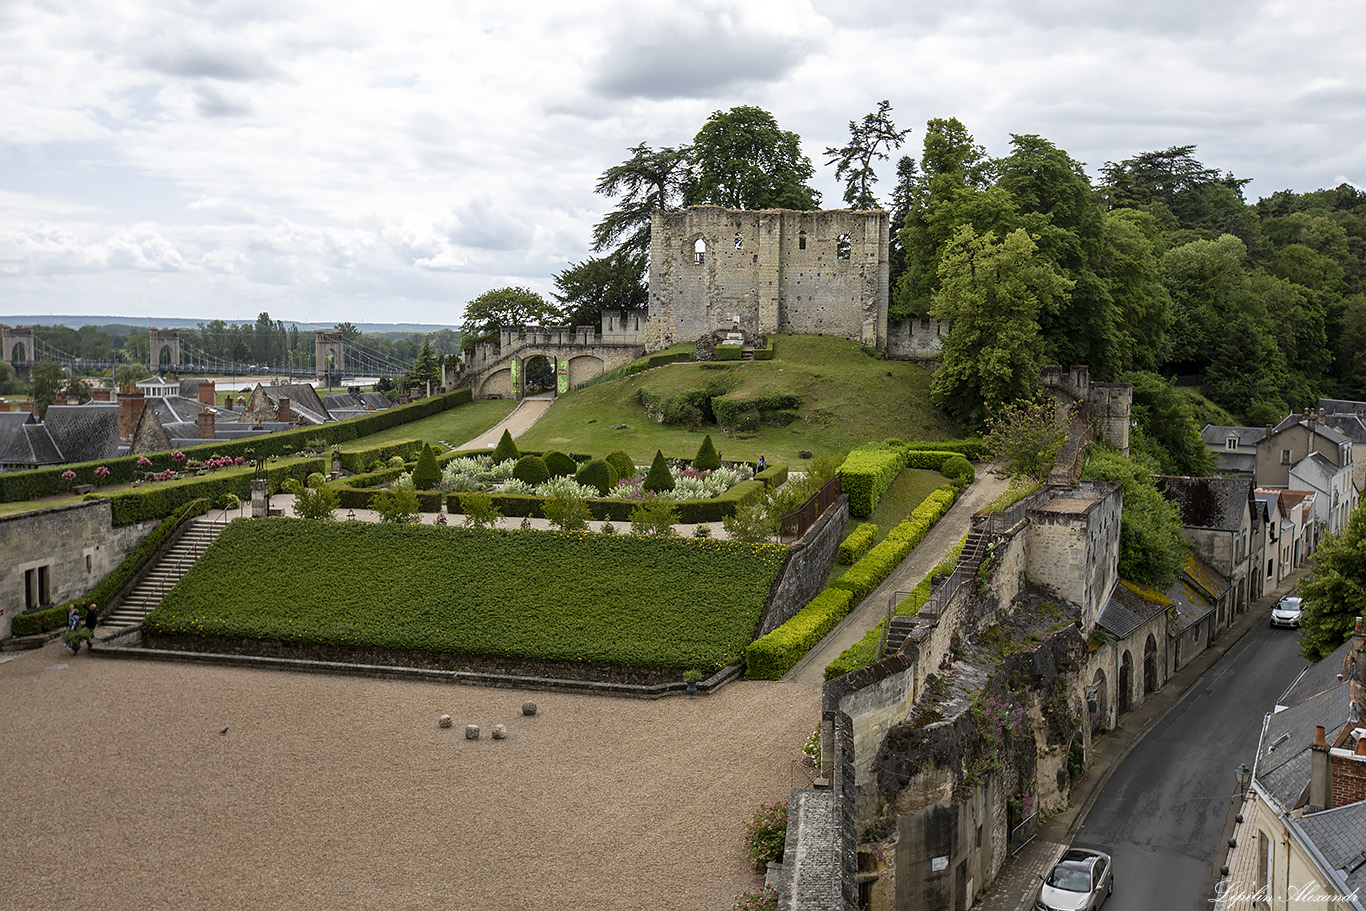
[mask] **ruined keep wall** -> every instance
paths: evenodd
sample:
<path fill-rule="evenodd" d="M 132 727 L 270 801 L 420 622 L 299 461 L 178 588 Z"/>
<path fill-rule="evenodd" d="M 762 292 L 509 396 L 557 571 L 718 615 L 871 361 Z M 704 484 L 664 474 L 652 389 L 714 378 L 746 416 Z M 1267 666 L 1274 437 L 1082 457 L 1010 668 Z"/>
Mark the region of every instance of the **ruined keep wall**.
<path fill-rule="evenodd" d="M 1029 512 L 1029 523 L 1026 574 L 1031 581 L 1050 589 L 1081 607 L 1083 622 L 1088 630 L 1092 628 L 1117 580 L 1121 498 L 1119 485 L 1091 482 L 1084 482 L 1076 487 L 1066 489 L 1044 506 Z"/>
<path fill-rule="evenodd" d="M 879 349 L 884 347 L 887 331 L 889 215 L 883 211 L 730 210 L 714 206 L 696 206 L 677 213 L 656 213 L 652 225 L 649 319 L 645 325 L 646 347 L 653 351 L 738 325 L 750 336 L 778 332 L 825 334 L 845 337 Z"/>
<path fill-rule="evenodd" d="M 112 526 L 112 509 L 109 499 L 100 500 L 0 518 L 0 552 L 6 555 L 0 567 L 0 638 L 10 637 L 13 616 L 25 611 L 26 571 L 45 568 L 48 581 L 48 598 L 43 607 L 57 605 L 82 596 L 115 569 L 157 523 L 153 521 L 118 527 Z"/>

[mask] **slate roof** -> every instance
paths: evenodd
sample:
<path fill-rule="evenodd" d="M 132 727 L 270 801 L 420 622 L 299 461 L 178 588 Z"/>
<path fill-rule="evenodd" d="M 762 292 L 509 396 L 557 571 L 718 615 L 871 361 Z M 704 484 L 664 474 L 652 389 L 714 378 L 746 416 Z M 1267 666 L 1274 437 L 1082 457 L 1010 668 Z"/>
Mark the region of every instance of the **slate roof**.
<path fill-rule="evenodd" d="M 1366 413 L 1366 402 L 1351 400 L 1344 400 L 1324 398 L 1319 398 L 1316 404 L 1316 409 L 1332 414 L 1357 414 Z"/>
<path fill-rule="evenodd" d="M 1097 619 L 1096 626 L 1123 640 L 1158 614 L 1162 613 L 1168 605 L 1167 599 L 1159 593 L 1147 589 L 1158 601 L 1150 600 L 1122 583 L 1116 584 Z"/>
<path fill-rule="evenodd" d="M 1366 443 L 1366 425 L 1357 414 L 1331 414 L 1326 416 L 1324 422 L 1329 425 L 1355 443 Z"/>
<path fill-rule="evenodd" d="M 1168 609 L 1168 618 L 1167 631 L 1169 636 L 1177 637 L 1210 615 L 1215 609 L 1217 601 L 1208 594 L 1189 576 L 1184 573 L 1165 594 L 1173 602 Z"/>
<path fill-rule="evenodd" d="M 1266 716 L 1254 766 L 1255 779 L 1276 801 L 1284 812 L 1295 808 L 1308 785 L 1310 770 L 1310 750 L 1316 725 L 1324 725 L 1328 742 L 1332 742 L 1347 720 L 1349 703 L 1346 682 L 1322 691 L 1281 711 Z"/>
<path fill-rule="evenodd" d="M 1366 801 L 1303 815 L 1298 821 L 1298 825 L 1328 863 L 1342 878 L 1347 891 L 1359 895 L 1366 891 Z M 1359 900 L 1354 905 L 1361 907 Z"/>
<path fill-rule="evenodd" d="M 43 421 L 64 462 L 84 462 L 113 457 L 118 454 L 119 437 L 118 430 L 118 405 L 111 403 L 92 403 L 80 406 L 53 405 L 48 408 Z"/>
<path fill-rule="evenodd" d="M 1293 706 L 1341 682 L 1337 675 L 1341 672 L 1343 660 L 1352 647 L 1351 638 L 1329 655 L 1318 661 L 1307 665 L 1301 673 L 1290 685 L 1277 701 L 1279 706 Z"/>
<path fill-rule="evenodd" d="M 1337 446 L 1350 440 L 1342 433 L 1326 422 L 1320 422 L 1316 420 L 1313 429 L 1314 433 L 1321 435 Z M 1283 420 L 1273 429 L 1272 434 L 1279 433 L 1289 428 L 1299 425 L 1308 428 L 1310 422 L 1303 415 L 1293 414 Z"/>
<path fill-rule="evenodd" d="M 1228 436 L 1237 436 L 1240 445 L 1254 447 L 1259 441 L 1267 436 L 1267 429 L 1263 427 L 1246 427 L 1217 425 L 1207 424 L 1200 432 L 1201 438 L 1207 445 L 1222 449 L 1226 448 Z"/>
<path fill-rule="evenodd" d="M 1154 479 L 1160 492 L 1177 506 L 1181 513 L 1183 524 L 1189 527 L 1208 528 L 1235 531 L 1241 529 L 1244 516 L 1248 514 L 1253 485 L 1251 480 L 1236 478 L 1203 478 L 1159 476 Z"/>

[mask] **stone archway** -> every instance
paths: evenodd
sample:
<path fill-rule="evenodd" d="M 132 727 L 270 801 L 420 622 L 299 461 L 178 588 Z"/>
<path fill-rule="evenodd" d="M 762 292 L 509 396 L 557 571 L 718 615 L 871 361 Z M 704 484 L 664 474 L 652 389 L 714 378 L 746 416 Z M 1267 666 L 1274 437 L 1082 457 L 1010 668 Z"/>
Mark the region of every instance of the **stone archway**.
<path fill-rule="evenodd" d="M 512 371 L 510 367 L 505 367 L 487 376 L 480 385 L 478 392 L 479 398 L 488 398 L 493 397 L 508 398 L 513 397 L 512 378 Z"/>
<path fill-rule="evenodd" d="M 1111 719 L 1111 700 L 1108 688 L 1108 680 L 1103 669 L 1097 668 L 1090 684 L 1087 688 L 1087 707 L 1091 720 L 1092 732 L 1105 731 L 1114 725 Z"/>
<path fill-rule="evenodd" d="M 1118 696 L 1118 710 L 1120 714 L 1128 713 L 1132 708 L 1132 703 L 1134 668 L 1133 658 L 1129 650 L 1125 649 L 1122 654 L 1120 665 L 1117 690 Z"/>
<path fill-rule="evenodd" d="M 580 384 L 602 375 L 606 370 L 606 365 L 603 358 L 593 355 L 583 355 L 569 358 L 566 365 L 567 371 L 566 391 Z"/>
<path fill-rule="evenodd" d="M 553 358 L 544 354 L 531 354 L 521 360 L 523 382 L 522 395 L 536 395 L 548 392 L 555 394 L 557 390 L 556 377 L 556 364 Z"/>
<path fill-rule="evenodd" d="M 1156 690 L 1159 685 L 1156 642 L 1154 635 L 1149 634 L 1145 643 L 1143 663 L 1143 693 L 1145 697 Z"/>

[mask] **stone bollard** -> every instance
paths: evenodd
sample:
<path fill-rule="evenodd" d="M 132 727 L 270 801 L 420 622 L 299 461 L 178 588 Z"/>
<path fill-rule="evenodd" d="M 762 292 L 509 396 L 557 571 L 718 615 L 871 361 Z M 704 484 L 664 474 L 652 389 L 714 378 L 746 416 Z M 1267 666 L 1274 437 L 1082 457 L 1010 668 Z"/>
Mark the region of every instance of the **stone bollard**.
<path fill-rule="evenodd" d="M 492 738 L 496 740 L 506 739 L 508 733 L 506 727 L 501 724 L 495 724 L 492 729 Z"/>
<path fill-rule="evenodd" d="M 537 712 L 537 704 L 533 701 L 527 700 L 522 705 L 522 714 L 525 716 L 534 716 Z"/>
<path fill-rule="evenodd" d="M 465 731 L 466 740 L 478 740 L 480 737 L 480 727 L 476 724 L 467 724 Z"/>
<path fill-rule="evenodd" d="M 451 728 L 453 723 L 451 716 L 443 714 L 439 718 L 438 723 L 440 728 Z"/>

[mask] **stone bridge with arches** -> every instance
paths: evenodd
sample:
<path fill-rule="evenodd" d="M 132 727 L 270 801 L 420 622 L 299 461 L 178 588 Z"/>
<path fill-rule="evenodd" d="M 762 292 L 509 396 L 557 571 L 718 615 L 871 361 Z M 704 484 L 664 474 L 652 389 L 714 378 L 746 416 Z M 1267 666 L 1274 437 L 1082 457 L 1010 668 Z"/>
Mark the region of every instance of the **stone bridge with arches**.
<path fill-rule="evenodd" d="M 477 398 L 522 398 L 526 393 L 527 366 L 536 358 L 546 357 L 554 376 L 554 395 L 562 394 L 609 371 L 630 363 L 645 354 L 643 317 L 633 313 L 624 315 L 618 311 L 603 311 L 600 327 L 516 327 L 501 330 L 498 344 L 482 342 L 457 365 L 446 365 L 442 383 L 447 387 L 469 386 Z"/>

